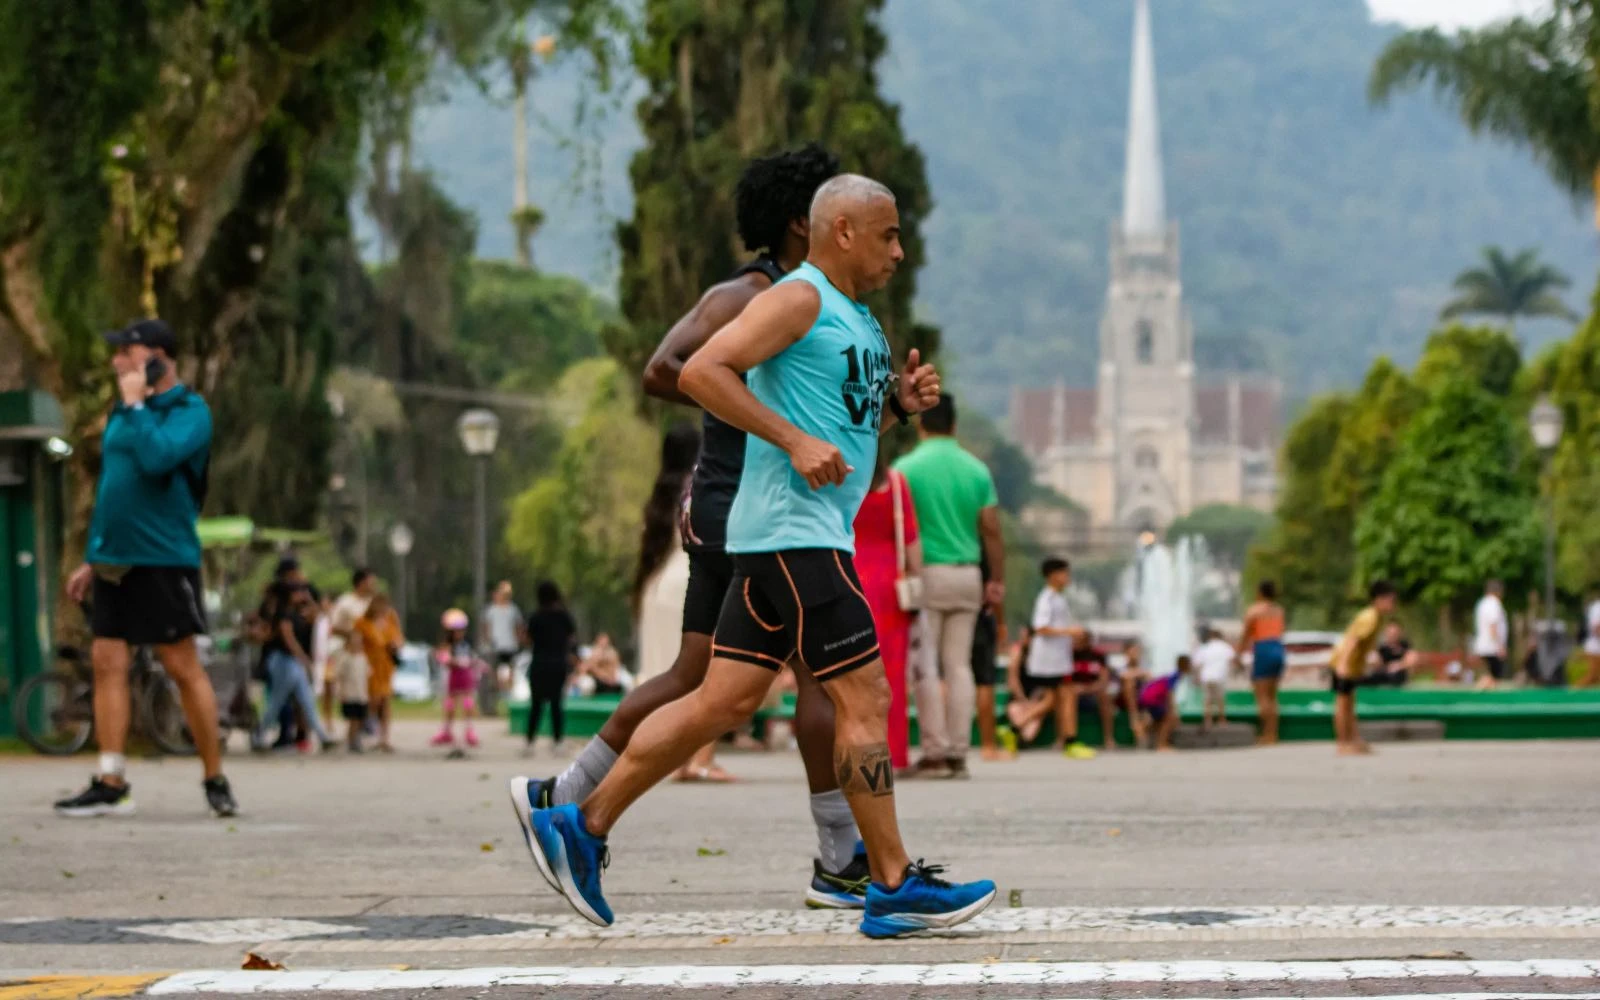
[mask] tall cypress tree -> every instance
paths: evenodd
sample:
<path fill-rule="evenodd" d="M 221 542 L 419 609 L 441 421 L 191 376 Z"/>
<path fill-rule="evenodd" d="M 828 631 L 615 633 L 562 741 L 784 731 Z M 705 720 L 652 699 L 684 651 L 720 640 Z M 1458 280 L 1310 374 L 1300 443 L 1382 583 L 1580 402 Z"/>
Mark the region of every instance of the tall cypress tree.
<path fill-rule="evenodd" d="M 636 203 L 633 218 L 617 227 L 622 259 L 620 301 L 631 328 L 610 330 L 606 346 L 630 371 L 639 372 L 662 333 L 696 301 L 705 288 L 728 275 L 745 255 L 735 233 L 733 190 L 747 160 L 817 139 L 839 156 L 845 170 L 864 173 L 885 183 L 897 194 L 906 258 L 893 282 L 870 301 L 897 354 L 913 345 L 929 351 L 937 346 L 937 329 L 912 321 L 916 274 L 924 257 L 921 225 L 932 206 L 921 151 L 903 135 L 898 107 L 879 94 L 876 67 L 888 44 L 878 23 L 884 0 L 715 0 L 687 5 L 679 0 L 645 0 L 645 33 L 635 49 L 635 63 L 649 90 L 636 109 L 646 142 L 629 165 Z"/>

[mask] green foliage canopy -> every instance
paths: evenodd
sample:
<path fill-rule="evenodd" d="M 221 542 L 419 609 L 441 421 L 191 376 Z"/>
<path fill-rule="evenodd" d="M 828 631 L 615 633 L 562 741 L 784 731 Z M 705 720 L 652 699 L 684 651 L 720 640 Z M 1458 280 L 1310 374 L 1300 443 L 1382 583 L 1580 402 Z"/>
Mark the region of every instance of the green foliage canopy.
<path fill-rule="evenodd" d="M 917 271 L 924 257 L 922 222 L 932 207 L 921 153 L 902 134 L 899 109 L 879 93 L 877 67 L 887 45 L 879 23 L 883 0 L 749 0 L 743 3 L 687 4 L 673 0 L 645 0 L 644 35 L 635 52 L 635 63 L 647 90 L 637 109 L 645 144 L 629 164 L 635 211 L 616 231 L 622 258 L 619 301 L 632 330 L 615 329 L 606 346 L 628 371 L 638 373 L 664 331 L 695 303 L 706 287 L 726 277 L 744 255 L 735 237 L 733 189 L 747 159 L 817 139 L 839 156 L 845 169 L 871 175 L 897 194 L 906 257 L 895 280 L 869 301 L 897 353 L 909 346 L 935 347 L 936 332 L 912 321 Z"/>
<path fill-rule="evenodd" d="M 1173 521 L 1167 530 L 1167 537 L 1171 542 L 1184 537 L 1198 537 L 1205 541 L 1208 552 L 1224 567 L 1235 571 L 1243 567 L 1250 547 L 1267 532 L 1272 523 L 1271 515 L 1251 507 L 1223 504 L 1209 504 L 1200 507 Z"/>
<path fill-rule="evenodd" d="M 557 581 L 594 630 L 630 631 L 628 600 L 632 568 L 637 555 L 643 505 L 656 474 L 655 462 L 642 458 L 657 453 L 659 439 L 654 426 L 637 416 L 632 381 L 611 359 L 593 359 L 578 363 L 562 377 L 556 392 L 586 401 L 582 416 L 565 432 L 549 473 L 536 480 L 512 502 L 505 536 L 508 548 L 536 576 Z"/>
<path fill-rule="evenodd" d="M 1513 601 L 1537 581 L 1542 533 L 1535 515 L 1534 485 L 1522 471 L 1525 435 L 1503 403 L 1461 374 L 1437 384 L 1427 402 L 1405 430 L 1376 495 L 1360 511 L 1354 536 L 1362 579 L 1389 578 L 1406 598 L 1464 613 L 1491 577 L 1503 580 Z"/>
<path fill-rule="evenodd" d="M 1484 266 L 1471 268 L 1459 274 L 1454 283 L 1457 294 L 1441 311 L 1441 318 L 1450 319 L 1464 315 L 1485 314 L 1500 316 L 1513 330 L 1518 316 L 1552 316 L 1575 321 L 1578 317 L 1562 301 L 1555 290 L 1568 287 L 1571 280 L 1554 267 L 1539 263 L 1537 250 L 1529 248 L 1509 258 L 1499 247 L 1488 247 L 1484 249 Z"/>

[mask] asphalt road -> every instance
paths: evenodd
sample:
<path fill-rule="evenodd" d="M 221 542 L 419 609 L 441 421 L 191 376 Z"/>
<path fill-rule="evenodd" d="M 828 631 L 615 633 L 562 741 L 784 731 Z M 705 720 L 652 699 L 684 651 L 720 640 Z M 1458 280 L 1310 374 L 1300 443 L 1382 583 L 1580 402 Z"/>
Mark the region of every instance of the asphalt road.
<path fill-rule="evenodd" d="M 743 780 L 733 786 L 667 786 L 646 797 L 613 835 L 607 891 L 620 923 L 602 936 L 579 922 L 533 871 L 505 801 L 504 778 L 561 766 L 547 754 L 521 762 L 515 741 L 497 736 L 473 759 L 451 761 L 426 748 L 427 726 L 404 725 L 395 757 L 230 757 L 227 765 L 245 814 L 229 822 L 206 817 L 193 761 L 133 761 L 138 817 L 72 822 L 51 815 L 49 801 L 79 786 L 92 762 L 0 757 L 0 980 L 44 973 L 234 969 L 253 950 L 295 969 L 747 964 L 1404 958 L 1544 959 L 1600 957 L 1600 882 L 1594 866 L 1600 785 L 1595 743 L 1392 744 L 1370 759 L 1335 758 L 1326 744 L 1168 755 L 1125 752 L 1082 763 L 1037 753 L 1012 764 L 976 765 L 971 782 L 901 783 L 898 803 L 913 855 L 949 865 L 955 877 L 994 877 L 1002 889 L 995 908 L 966 933 L 930 940 L 870 944 L 851 932 L 848 918 L 804 912 L 799 905 L 814 848 L 798 759 L 790 755 L 732 755 L 725 761 Z M 1021 984 L 1013 994 L 988 985 L 961 996 L 1100 996 Z M 805 996 L 942 996 L 933 992 L 853 993 L 846 987 L 804 987 Z M 782 986 L 739 988 L 738 997 L 787 996 Z"/>

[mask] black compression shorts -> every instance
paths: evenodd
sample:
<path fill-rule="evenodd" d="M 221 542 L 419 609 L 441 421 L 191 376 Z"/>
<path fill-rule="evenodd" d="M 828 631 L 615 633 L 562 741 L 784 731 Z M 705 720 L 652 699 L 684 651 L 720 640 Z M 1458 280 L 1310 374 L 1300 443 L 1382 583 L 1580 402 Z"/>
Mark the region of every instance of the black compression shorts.
<path fill-rule="evenodd" d="M 871 663 L 880 655 L 871 611 L 865 599 L 850 555 L 833 549 L 801 549 L 775 553 L 734 555 L 735 574 L 722 606 L 713 641 L 713 655 L 778 670 L 797 652 L 801 661 L 817 680 L 826 681 Z"/>
<path fill-rule="evenodd" d="M 715 634 L 722 608 L 735 574 L 733 557 L 719 550 L 690 549 L 688 553 L 690 569 L 683 610 L 682 632 L 711 636 Z"/>

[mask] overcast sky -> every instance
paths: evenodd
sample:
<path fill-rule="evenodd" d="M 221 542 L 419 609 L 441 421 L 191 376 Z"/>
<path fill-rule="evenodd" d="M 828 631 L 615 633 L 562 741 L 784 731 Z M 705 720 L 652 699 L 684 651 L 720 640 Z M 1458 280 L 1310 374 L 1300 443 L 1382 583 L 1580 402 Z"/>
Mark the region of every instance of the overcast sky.
<path fill-rule="evenodd" d="M 1446 28 L 1471 27 L 1511 15 L 1538 9 L 1544 5 L 1542 0 L 1367 0 L 1376 20 L 1400 22 L 1408 26 L 1435 25 Z"/>

